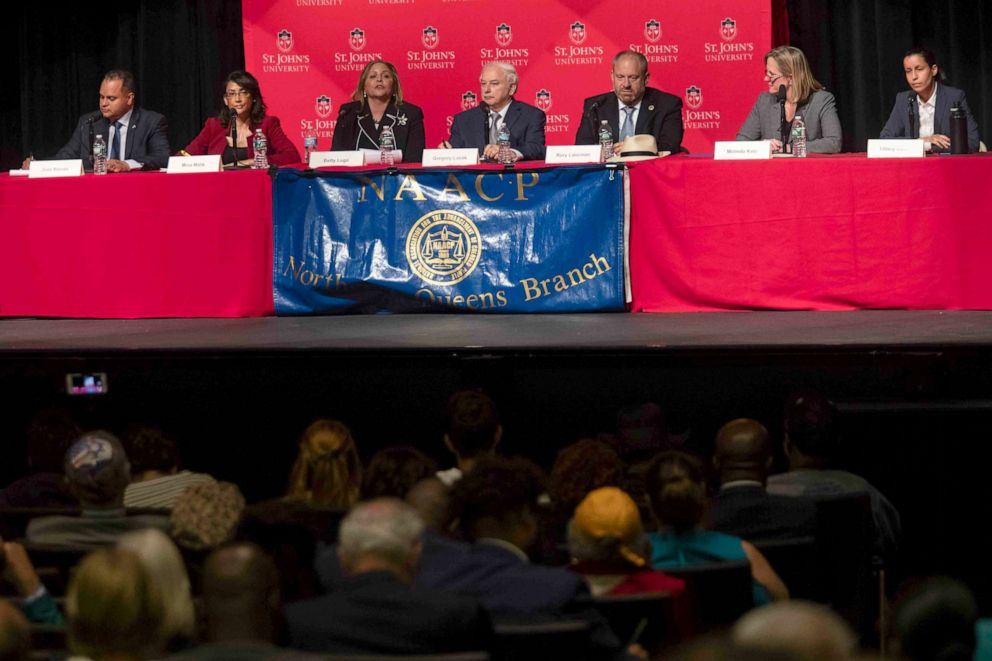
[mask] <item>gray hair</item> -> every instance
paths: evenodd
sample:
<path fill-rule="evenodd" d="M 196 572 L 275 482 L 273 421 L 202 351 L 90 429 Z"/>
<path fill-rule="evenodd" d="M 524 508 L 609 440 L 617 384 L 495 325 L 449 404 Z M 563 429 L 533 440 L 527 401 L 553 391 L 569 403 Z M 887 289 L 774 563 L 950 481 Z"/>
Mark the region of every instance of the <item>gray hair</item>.
<path fill-rule="evenodd" d="M 399 564 L 407 562 L 415 552 L 425 527 L 417 512 L 411 506 L 396 498 L 380 498 L 357 504 L 341 522 L 339 533 L 339 551 L 343 557 L 352 560 L 371 555 Z"/>
<path fill-rule="evenodd" d="M 646 57 L 641 53 L 630 50 L 619 51 L 613 58 L 611 66 L 611 71 L 614 71 L 619 60 L 623 58 L 633 58 L 639 63 L 642 75 L 646 77 L 648 73 L 648 62 Z"/>
<path fill-rule="evenodd" d="M 627 562 L 620 550 L 624 543 L 621 539 L 614 537 L 597 537 L 587 534 L 577 526 L 576 526 L 573 519 L 568 522 L 567 533 L 567 541 L 570 556 L 576 560 L 584 562 Z M 630 550 L 644 558 L 650 558 L 650 544 L 643 532 L 627 546 Z"/>
<path fill-rule="evenodd" d="M 483 71 L 487 68 L 492 67 L 496 67 L 502 69 L 507 76 L 507 80 L 510 85 L 517 84 L 519 80 L 519 77 L 516 68 L 510 63 L 499 61 L 492 61 L 485 64 L 482 69 Z"/>

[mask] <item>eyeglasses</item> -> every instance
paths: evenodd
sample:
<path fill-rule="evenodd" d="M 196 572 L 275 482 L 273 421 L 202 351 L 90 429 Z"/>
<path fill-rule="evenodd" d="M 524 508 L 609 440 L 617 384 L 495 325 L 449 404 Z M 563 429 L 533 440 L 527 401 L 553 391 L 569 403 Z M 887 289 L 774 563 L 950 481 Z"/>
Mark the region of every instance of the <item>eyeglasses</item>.
<path fill-rule="evenodd" d="M 246 90 L 239 90 L 235 91 L 227 91 L 225 94 L 226 98 L 232 99 L 238 97 L 246 97 L 250 96 L 250 92 Z"/>
<path fill-rule="evenodd" d="M 776 74 L 766 70 L 764 75 L 768 80 L 769 84 L 773 83 L 780 78 L 784 77 L 784 74 Z"/>

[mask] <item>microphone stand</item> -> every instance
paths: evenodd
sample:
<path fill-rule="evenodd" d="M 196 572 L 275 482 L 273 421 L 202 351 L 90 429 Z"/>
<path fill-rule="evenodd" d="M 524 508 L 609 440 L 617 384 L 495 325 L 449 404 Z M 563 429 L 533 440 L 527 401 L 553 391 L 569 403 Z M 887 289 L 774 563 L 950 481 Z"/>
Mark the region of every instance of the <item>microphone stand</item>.
<path fill-rule="evenodd" d="M 600 106 L 598 101 L 592 104 L 586 112 L 586 116 L 588 117 L 592 130 L 593 144 L 598 143 L 598 126 L 596 121 L 598 117 L 597 109 Z"/>
<path fill-rule="evenodd" d="M 908 103 L 907 107 L 908 115 L 908 120 L 909 136 L 912 140 L 918 138 L 914 109 L 914 100 L 911 94 L 908 98 Z"/>
<path fill-rule="evenodd" d="M 777 96 L 780 107 L 780 137 L 782 144 L 782 151 L 785 152 L 786 145 L 788 141 L 789 128 L 790 128 L 786 118 L 786 106 L 787 91 L 784 85 L 780 85 L 778 89 Z"/>
<path fill-rule="evenodd" d="M 240 168 L 237 150 L 237 112 L 233 107 L 230 111 L 230 126 L 229 131 L 231 140 L 233 160 L 232 169 L 238 169 Z M 249 140 L 252 138 L 249 135 Z"/>
<path fill-rule="evenodd" d="M 484 119 L 483 126 L 483 144 L 484 146 L 489 144 L 490 125 L 491 117 L 491 110 L 487 103 L 483 102 L 480 102 L 480 106 L 483 110 L 483 115 Z"/>

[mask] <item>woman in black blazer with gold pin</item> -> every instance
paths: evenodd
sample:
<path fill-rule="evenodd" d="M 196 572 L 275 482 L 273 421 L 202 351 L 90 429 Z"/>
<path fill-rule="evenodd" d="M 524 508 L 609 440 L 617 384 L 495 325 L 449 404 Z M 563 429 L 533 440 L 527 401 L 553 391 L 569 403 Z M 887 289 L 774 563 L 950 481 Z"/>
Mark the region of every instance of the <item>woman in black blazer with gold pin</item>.
<path fill-rule="evenodd" d="M 335 151 L 379 148 L 379 138 L 383 127 L 390 126 L 395 136 L 396 148 L 403 151 L 402 162 L 421 162 L 425 143 L 423 113 L 420 108 L 404 100 L 401 86 L 396 69 L 392 63 L 378 60 L 368 63 L 363 69 L 351 102 L 341 105 L 330 148 Z"/>

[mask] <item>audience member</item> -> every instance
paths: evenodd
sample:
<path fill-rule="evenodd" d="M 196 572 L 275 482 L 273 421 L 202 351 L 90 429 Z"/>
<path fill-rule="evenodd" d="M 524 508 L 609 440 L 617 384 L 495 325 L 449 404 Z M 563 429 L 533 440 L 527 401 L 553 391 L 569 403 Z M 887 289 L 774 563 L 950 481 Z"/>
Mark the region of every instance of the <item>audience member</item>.
<path fill-rule="evenodd" d="M 412 585 L 419 561 L 423 524 L 412 507 L 394 499 L 378 499 L 358 504 L 342 521 L 338 549 L 341 565 L 348 578 L 333 592 L 321 597 L 289 605 L 285 610 L 293 646 L 306 650 L 337 653 L 429 654 L 488 648 L 491 634 L 489 620 L 476 601 L 466 597 Z"/>
<path fill-rule="evenodd" d="M 445 446 L 455 455 L 456 467 L 438 472 L 437 476 L 445 485 L 450 487 L 474 467 L 475 463 L 480 459 L 494 454 L 503 432 L 495 404 L 485 393 L 472 390 L 464 390 L 453 393 L 446 404 L 446 430 L 444 436 Z"/>
<path fill-rule="evenodd" d="M 125 449 L 131 465 L 131 482 L 125 490 L 124 503 L 127 508 L 146 508 L 171 509 L 179 495 L 189 486 L 214 480 L 211 476 L 179 469 L 179 456 L 175 441 L 158 429 L 142 426 L 131 431 L 125 438 Z"/>
<path fill-rule="evenodd" d="M 894 617 L 894 657 L 914 661 L 969 661 L 975 657 L 976 645 L 976 626 L 978 610 L 974 596 L 965 585 L 949 577 L 934 577 L 914 586 L 896 602 Z"/>
<path fill-rule="evenodd" d="M 68 489 L 63 475 L 62 464 L 66 451 L 71 443 L 79 437 L 82 431 L 67 410 L 57 407 L 50 407 L 41 410 L 33 417 L 27 429 L 28 475 L 13 482 L 0 493 L 0 507 L 75 507 L 79 503 Z"/>
<path fill-rule="evenodd" d="M 762 606 L 742 616 L 731 630 L 731 658 L 740 659 L 794 661 L 842 661 L 851 659 L 856 650 L 856 637 L 845 621 L 826 606 L 799 600 L 794 600 Z"/>
<path fill-rule="evenodd" d="M 412 506 L 425 524 L 427 531 L 443 534 L 451 528 L 452 519 L 450 489 L 436 477 L 429 477 L 418 482 L 409 490 L 406 496 L 406 502 Z"/>
<path fill-rule="evenodd" d="M 15 607 L 6 600 L 0 600 L 0 661 L 26 661 L 30 660 L 31 644 L 31 634 L 28 623 L 23 614 Z"/>
<path fill-rule="evenodd" d="M 233 483 L 212 481 L 188 487 L 178 498 L 169 517 L 171 536 L 180 547 L 194 551 L 207 551 L 233 539 L 245 509 L 245 500 L 237 486 Z"/>
<path fill-rule="evenodd" d="M 422 452 L 411 446 L 396 446 L 383 449 L 374 454 L 365 468 L 362 486 L 362 500 L 369 500 L 380 497 L 392 497 L 404 499 L 409 491 L 416 483 L 435 474 L 437 470 L 436 463 Z"/>
<path fill-rule="evenodd" d="M 712 529 L 753 541 L 803 537 L 816 535 L 816 508 L 813 502 L 801 497 L 793 498 L 767 494 L 765 487 L 772 462 L 772 450 L 768 432 L 761 423 L 750 419 L 736 419 L 725 424 L 717 433 L 713 463 L 719 477 L 720 489 L 710 502 L 709 521 Z"/>
<path fill-rule="evenodd" d="M 64 471 L 68 487 L 80 504 L 81 516 L 49 516 L 32 519 L 28 524 L 26 537 L 30 542 L 60 548 L 88 549 L 113 544 L 124 531 L 146 528 L 168 529 L 168 518 L 160 515 L 127 515 L 123 503 L 125 489 L 130 480 L 130 467 L 122 445 L 116 437 L 105 431 L 93 431 L 85 434 L 70 447 L 65 456 Z"/>
<path fill-rule="evenodd" d="M 347 426 L 336 420 L 320 419 L 309 425 L 303 434 L 299 444 L 299 451 L 290 476 L 286 500 L 300 502 L 313 507 L 346 510 L 358 500 L 362 476 L 361 465 L 352 435 Z"/>
<path fill-rule="evenodd" d="M 830 468 L 837 444 L 837 408 L 819 393 L 807 391 L 790 396 L 785 407 L 784 434 L 784 449 L 789 465 L 789 472 L 768 477 L 768 493 L 786 496 L 805 496 L 813 499 L 841 495 L 867 493 L 870 500 L 876 535 L 875 548 L 878 555 L 888 557 L 896 551 L 901 529 L 899 512 L 883 494 L 862 477 L 843 470 Z"/>
<path fill-rule="evenodd" d="M 19 604 L 24 614 L 30 622 L 40 624 L 64 625 L 64 619 L 54 599 L 43 584 L 24 547 L 17 542 L 2 542 L 0 549 L 0 564 L 4 580 L 13 586 L 20 598 Z"/>
<path fill-rule="evenodd" d="M 756 584 L 755 597 L 757 603 L 767 601 L 767 596 L 776 599 L 788 599 L 788 592 L 784 584 L 761 553 L 752 544 L 737 537 L 702 529 L 701 523 L 706 505 L 705 486 L 702 463 L 693 456 L 681 451 L 672 450 L 660 453 L 652 463 L 646 477 L 646 487 L 659 530 L 649 535 L 652 548 L 652 563 L 655 568 L 662 569 L 731 560 L 749 560 Z"/>

